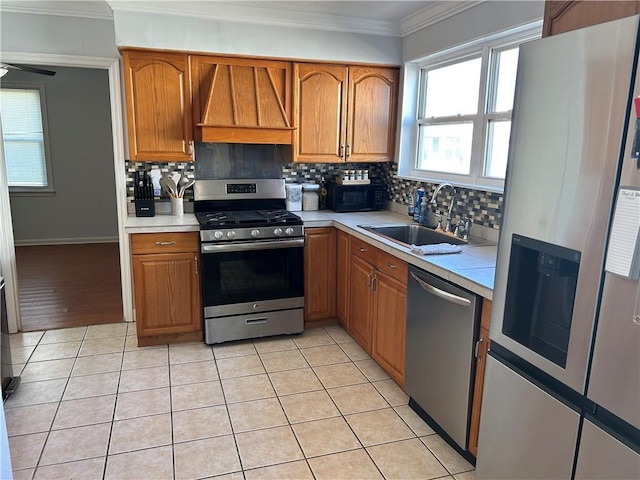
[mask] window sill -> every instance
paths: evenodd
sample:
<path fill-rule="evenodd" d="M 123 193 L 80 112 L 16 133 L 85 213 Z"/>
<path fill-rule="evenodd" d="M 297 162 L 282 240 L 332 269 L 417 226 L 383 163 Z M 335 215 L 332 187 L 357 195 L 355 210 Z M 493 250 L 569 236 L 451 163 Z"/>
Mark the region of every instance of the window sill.
<path fill-rule="evenodd" d="M 55 190 L 13 190 L 10 186 L 9 191 L 10 198 L 13 196 L 18 197 L 50 197 L 55 196 Z"/>

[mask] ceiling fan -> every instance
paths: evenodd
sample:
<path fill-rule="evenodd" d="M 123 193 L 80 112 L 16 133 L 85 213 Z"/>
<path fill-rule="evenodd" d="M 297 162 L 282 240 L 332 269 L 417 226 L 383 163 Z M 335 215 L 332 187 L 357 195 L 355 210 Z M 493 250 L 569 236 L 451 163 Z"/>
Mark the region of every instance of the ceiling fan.
<path fill-rule="evenodd" d="M 32 73 L 50 76 L 54 76 L 56 73 L 55 71 L 47 70 L 24 65 L 7 63 L 0 63 L 0 77 L 4 76 L 11 69 L 15 70 L 19 70 Z"/>

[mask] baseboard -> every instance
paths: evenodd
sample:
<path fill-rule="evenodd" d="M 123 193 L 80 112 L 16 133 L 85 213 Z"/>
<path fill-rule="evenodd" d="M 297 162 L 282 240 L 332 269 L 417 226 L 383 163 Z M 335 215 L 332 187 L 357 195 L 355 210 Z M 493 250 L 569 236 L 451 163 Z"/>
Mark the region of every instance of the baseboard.
<path fill-rule="evenodd" d="M 105 243 L 118 243 L 119 239 L 116 235 L 115 237 L 96 237 L 74 238 L 63 238 L 45 239 L 15 240 L 15 246 L 35 246 L 52 245 L 75 244 Z"/>

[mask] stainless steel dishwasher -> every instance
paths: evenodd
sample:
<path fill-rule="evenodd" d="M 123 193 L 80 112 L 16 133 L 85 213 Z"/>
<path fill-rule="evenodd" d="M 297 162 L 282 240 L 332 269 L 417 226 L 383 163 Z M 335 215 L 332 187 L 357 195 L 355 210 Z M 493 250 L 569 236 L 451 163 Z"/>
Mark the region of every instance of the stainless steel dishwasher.
<path fill-rule="evenodd" d="M 462 449 L 466 451 L 471 392 L 471 381 L 474 362 L 474 334 L 479 316 L 476 295 L 415 267 L 409 268 L 406 343 L 406 358 L 405 387 L 412 400 L 409 404 L 415 409 L 414 402 Z"/>

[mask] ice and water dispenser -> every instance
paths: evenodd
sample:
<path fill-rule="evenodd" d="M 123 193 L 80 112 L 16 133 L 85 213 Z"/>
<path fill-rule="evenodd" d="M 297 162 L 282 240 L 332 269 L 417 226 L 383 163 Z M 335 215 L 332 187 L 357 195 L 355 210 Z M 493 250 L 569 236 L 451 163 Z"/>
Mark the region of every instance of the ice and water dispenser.
<path fill-rule="evenodd" d="M 503 328 L 503 333 L 507 336 L 559 366 L 565 368 L 566 362 L 581 253 L 571 249 L 514 234 L 512 238 L 511 252 L 506 294 Z"/>

